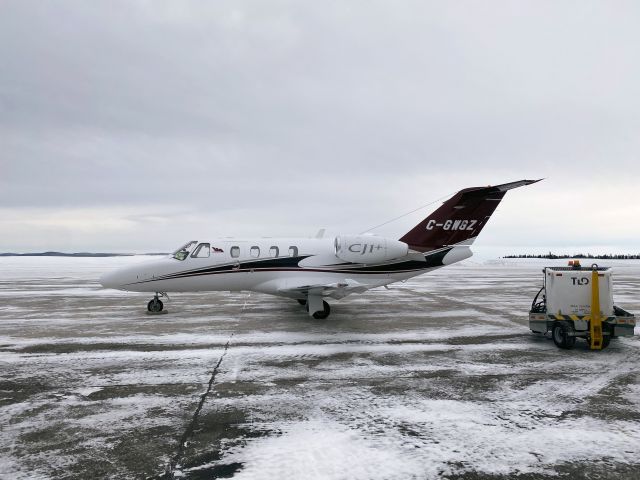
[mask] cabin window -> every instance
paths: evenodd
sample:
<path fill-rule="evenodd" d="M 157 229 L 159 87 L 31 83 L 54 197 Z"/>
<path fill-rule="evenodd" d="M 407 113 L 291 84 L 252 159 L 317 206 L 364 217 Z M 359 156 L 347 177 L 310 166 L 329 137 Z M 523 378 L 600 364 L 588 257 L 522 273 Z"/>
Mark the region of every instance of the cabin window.
<path fill-rule="evenodd" d="M 206 258 L 210 256 L 210 244 L 208 243 L 200 243 L 196 249 L 194 251 L 191 256 L 194 258 Z"/>
<path fill-rule="evenodd" d="M 289 256 L 292 257 L 297 257 L 298 255 L 298 247 L 296 246 L 290 246 L 289 249 Z"/>
<path fill-rule="evenodd" d="M 250 253 L 251 257 L 256 258 L 258 258 L 260 255 L 260 248 L 257 246 L 252 246 L 250 250 Z"/>
<path fill-rule="evenodd" d="M 232 246 L 230 250 L 231 257 L 236 258 L 238 258 L 240 255 L 240 247 L 236 246 Z"/>
<path fill-rule="evenodd" d="M 279 255 L 279 248 L 276 246 L 271 246 L 269 251 L 269 255 L 272 257 L 278 257 Z"/>

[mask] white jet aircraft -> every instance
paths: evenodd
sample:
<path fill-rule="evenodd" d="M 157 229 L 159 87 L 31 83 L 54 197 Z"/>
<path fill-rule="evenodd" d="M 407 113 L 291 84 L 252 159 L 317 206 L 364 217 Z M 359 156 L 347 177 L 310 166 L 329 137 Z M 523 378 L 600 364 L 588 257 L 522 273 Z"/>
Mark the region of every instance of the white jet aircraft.
<path fill-rule="evenodd" d="M 328 318 L 330 306 L 323 298 L 341 299 L 351 294 L 405 280 L 473 256 L 470 247 L 508 190 L 533 183 L 540 180 L 523 180 L 501 185 L 463 189 L 448 200 L 434 212 L 398 240 L 372 235 L 341 235 L 329 238 L 294 238 L 210 239 L 200 242 L 192 240 L 167 257 L 120 269 L 102 276 L 100 282 L 104 287 L 130 291 L 156 293 L 148 305 L 149 312 L 160 312 L 164 306 L 159 297 L 166 296 L 166 292 L 231 291 L 247 290 L 296 299 L 316 319 Z"/>

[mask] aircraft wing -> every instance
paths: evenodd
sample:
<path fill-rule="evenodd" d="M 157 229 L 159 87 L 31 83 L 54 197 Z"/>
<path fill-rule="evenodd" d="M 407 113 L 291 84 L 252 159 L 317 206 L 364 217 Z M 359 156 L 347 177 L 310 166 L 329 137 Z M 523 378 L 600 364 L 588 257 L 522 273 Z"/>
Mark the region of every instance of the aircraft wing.
<path fill-rule="evenodd" d="M 372 288 L 384 285 L 389 282 L 365 283 L 361 283 L 351 279 L 346 279 L 342 282 L 322 284 L 302 284 L 297 286 L 293 285 L 289 285 L 276 289 L 279 295 L 296 298 L 302 296 L 315 295 L 323 297 L 329 297 L 337 299 L 343 298 L 353 293 L 362 293 Z"/>

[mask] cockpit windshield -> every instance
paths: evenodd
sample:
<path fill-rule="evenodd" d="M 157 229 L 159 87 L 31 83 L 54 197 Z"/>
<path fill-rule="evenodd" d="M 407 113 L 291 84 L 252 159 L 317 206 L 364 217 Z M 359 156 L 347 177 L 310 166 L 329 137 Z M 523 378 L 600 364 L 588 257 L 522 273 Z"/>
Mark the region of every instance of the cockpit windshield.
<path fill-rule="evenodd" d="M 176 259 L 181 261 L 185 260 L 188 256 L 190 252 L 190 251 L 197 243 L 197 241 L 190 241 L 180 248 L 173 252 L 172 256 Z"/>

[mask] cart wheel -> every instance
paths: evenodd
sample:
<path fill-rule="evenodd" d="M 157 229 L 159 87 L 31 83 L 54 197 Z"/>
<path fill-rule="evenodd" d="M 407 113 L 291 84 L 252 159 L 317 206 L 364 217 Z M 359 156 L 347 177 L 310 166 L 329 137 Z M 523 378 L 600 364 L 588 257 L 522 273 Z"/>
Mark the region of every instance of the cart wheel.
<path fill-rule="evenodd" d="M 607 332 L 610 335 L 603 335 L 602 340 L 602 345 L 601 349 L 604 349 L 608 347 L 611 341 L 612 337 L 612 328 L 603 327 L 603 333 Z"/>
<path fill-rule="evenodd" d="M 552 336 L 553 340 L 557 347 L 564 349 L 571 349 L 574 347 L 576 339 L 575 336 L 569 335 L 574 332 L 574 330 L 572 325 L 565 321 L 560 321 L 554 323 L 552 330 Z"/>

